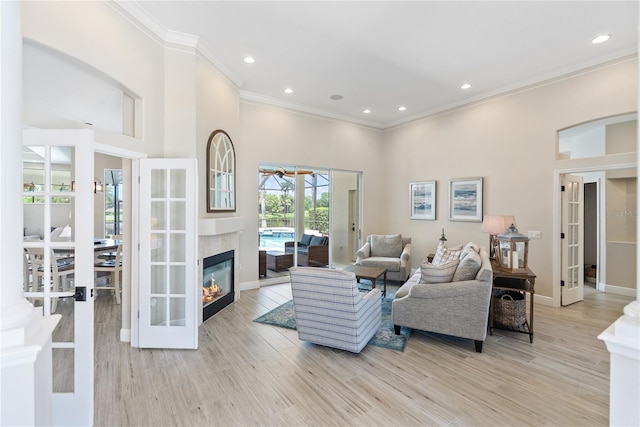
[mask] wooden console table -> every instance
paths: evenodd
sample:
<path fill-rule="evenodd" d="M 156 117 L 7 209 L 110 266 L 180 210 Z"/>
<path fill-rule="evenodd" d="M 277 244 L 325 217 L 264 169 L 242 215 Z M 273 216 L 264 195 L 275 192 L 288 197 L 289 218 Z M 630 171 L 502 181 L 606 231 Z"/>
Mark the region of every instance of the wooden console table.
<path fill-rule="evenodd" d="M 536 275 L 528 268 L 526 272 L 522 273 L 514 273 L 505 271 L 500 268 L 496 261 L 492 260 L 493 278 L 493 283 L 489 314 L 489 334 L 493 335 L 493 327 L 528 334 L 531 344 L 533 340 L 534 306 L 534 297 L 535 293 L 534 288 Z M 529 318 L 522 327 L 511 327 L 503 325 L 494 324 L 494 295 L 496 290 L 516 291 L 525 294 L 525 302 L 527 293 L 530 297 L 529 310 Z"/>

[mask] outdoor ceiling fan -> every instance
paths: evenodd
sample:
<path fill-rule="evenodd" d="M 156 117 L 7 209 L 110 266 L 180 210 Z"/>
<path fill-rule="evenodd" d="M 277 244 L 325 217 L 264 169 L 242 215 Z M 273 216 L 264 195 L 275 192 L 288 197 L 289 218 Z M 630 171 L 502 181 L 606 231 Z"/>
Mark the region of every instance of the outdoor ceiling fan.
<path fill-rule="evenodd" d="M 292 177 L 296 175 L 294 170 L 286 170 L 281 167 L 279 167 L 275 169 L 260 169 L 259 172 L 264 175 L 276 175 L 281 178 L 284 176 Z M 310 170 L 300 170 L 300 169 L 296 172 L 299 174 L 313 174 L 314 172 Z"/>

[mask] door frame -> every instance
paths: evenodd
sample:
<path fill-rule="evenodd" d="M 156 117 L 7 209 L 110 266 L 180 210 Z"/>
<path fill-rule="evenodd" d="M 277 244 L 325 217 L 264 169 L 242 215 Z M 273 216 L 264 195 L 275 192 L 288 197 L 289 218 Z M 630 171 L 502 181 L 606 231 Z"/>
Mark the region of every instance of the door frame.
<path fill-rule="evenodd" d="M 132 249 L 138 247 L 139 239 L 139 229 L 138 225 L 139 213 L 139 187 L 133 184 L 134 177 L 139 176 L 139 159 L 147 158 L 147 154 L 102 143 L 94 142 L 94 154 L 99 153 L 131 160 L 131 169 L 123 167 L 123 186 L 129 190 L 131 199 L 130 208 L 130 216 L 125 213 L 124 226 L 125 232 L 123 250 L 123 254 L 130 262 L 123 264 L 122 287 L 120 338 L 120 342 L 130 342 L 132 347 L 137 347 L 137 317 L 138 289 L 132 285 L 137 282 L 130 279 L 138 276 L 139 266 L 138 251 Z M 101 139 L 102 135 L 96 134 L 96 140 Z"/>
<path fill-rule="evenodd" d="M 563 175 L 568 174 L 574 174 L 589 173 L 628 168 L 636 168 L 638 163 L 626 163 L 622 164 L 606 165 L 584 167 L 578 167 L 559 169 L 554 169 L 553 190 L 553 226 L 552 249 L 553 258 L 552 267 L 552 307 L 561 307 L 561 264 L 562 242 L 560 237 L 562 222 L 562 211 L 561 188 Z M 602 240 L 600 240 L 598 249 L 599 255 L 599 262 L 603 265 L 606 258 L 606 246 Z M 600 233 L 606 233 L 606 227 L 603 223 L 604 216 L 599 214 L 598 223 Z M 598 277 L 600 281 L 603 277 L 603 270 Z M 602 206 L 598 213 L 602 213 L 602 209 L 606 209 L 606 206 Z M 600 184 L 603 194 L 604 190 Z"/>

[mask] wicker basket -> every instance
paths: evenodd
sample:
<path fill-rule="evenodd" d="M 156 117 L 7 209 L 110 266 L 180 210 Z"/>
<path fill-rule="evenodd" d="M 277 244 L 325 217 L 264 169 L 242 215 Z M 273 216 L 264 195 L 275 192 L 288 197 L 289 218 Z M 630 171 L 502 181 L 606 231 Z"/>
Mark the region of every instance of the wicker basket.
<path fill-rule="evenodd" d="M 496 297 L 494 301 L 494 321 L 502 325 L 512 327 L 520 327 L 526 323 L 526 303 L 524 295 L 519 292 L 506 292 L 501 295 Z"/>

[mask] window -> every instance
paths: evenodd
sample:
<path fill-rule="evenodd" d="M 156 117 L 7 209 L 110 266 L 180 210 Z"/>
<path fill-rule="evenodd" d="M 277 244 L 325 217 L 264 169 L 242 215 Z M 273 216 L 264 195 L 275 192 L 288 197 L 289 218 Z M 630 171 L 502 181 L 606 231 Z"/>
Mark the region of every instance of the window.
<path fill-rule="evenodd" d="M 105 236 L 122 235 L 123 213 L 123 201 L 122 170 L 112 169 L 104 169 L 104 181 L 105 187 L 104 191 L 105 209 Z"/>

